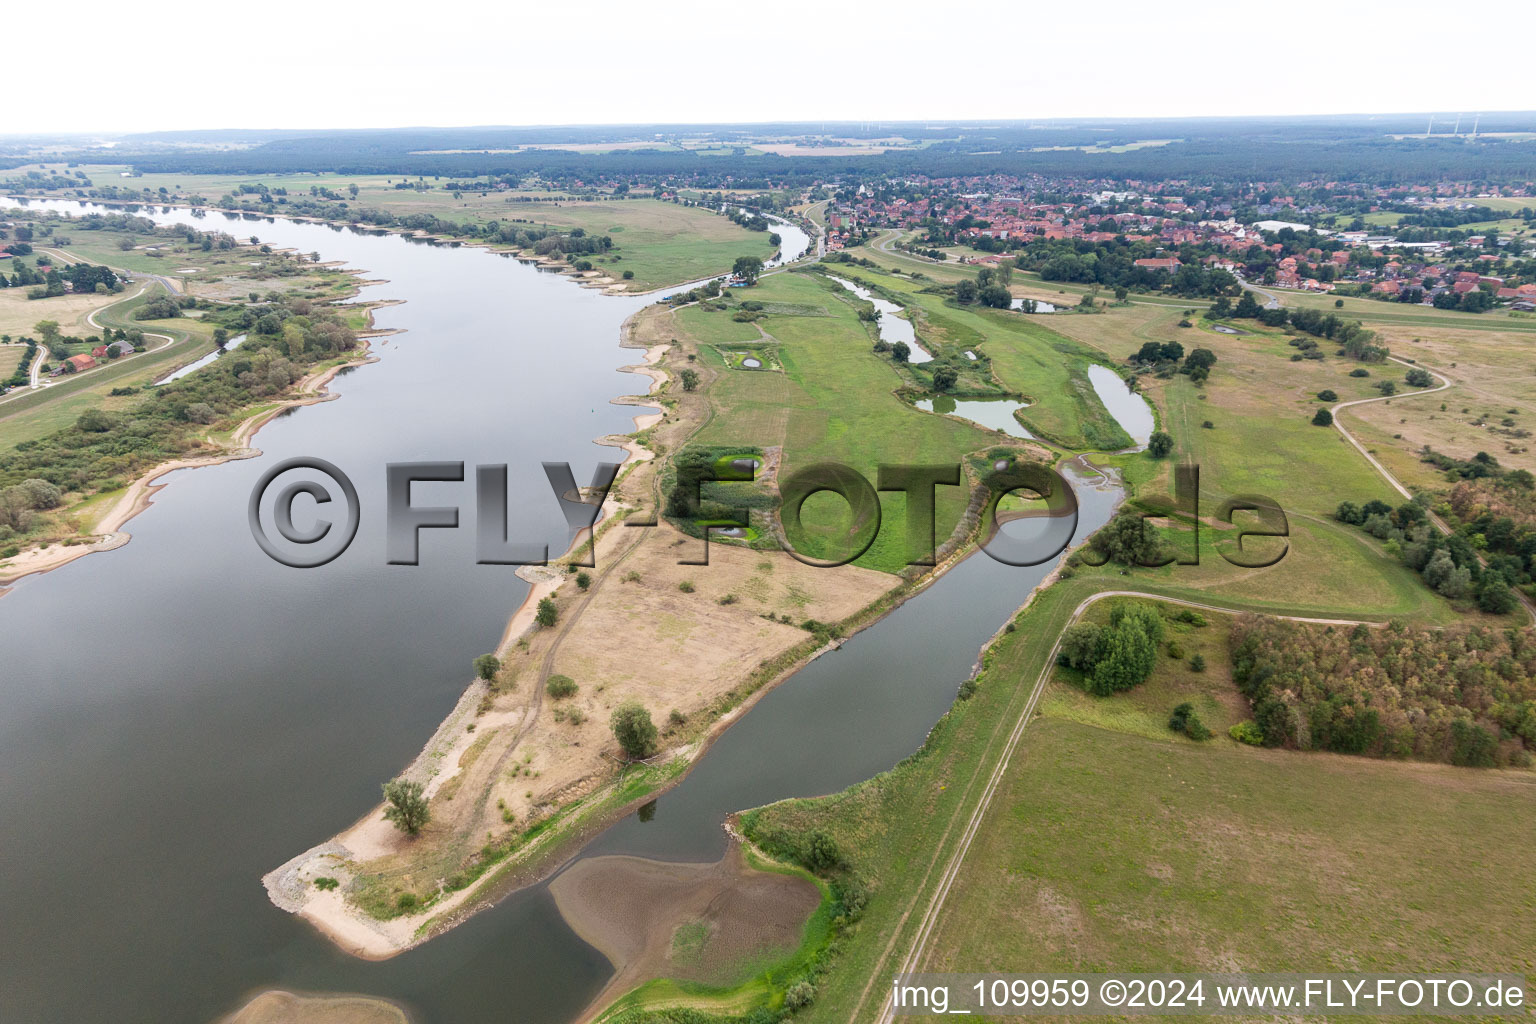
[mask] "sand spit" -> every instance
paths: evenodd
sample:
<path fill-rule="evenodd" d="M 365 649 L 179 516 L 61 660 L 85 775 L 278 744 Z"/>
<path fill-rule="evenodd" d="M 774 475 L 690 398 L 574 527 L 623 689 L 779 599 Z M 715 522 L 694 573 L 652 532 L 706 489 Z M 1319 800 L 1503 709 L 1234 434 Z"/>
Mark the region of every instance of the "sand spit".
<path fill-rule="evenodd" d="M 822 900 L 818 886 L 801 876 L 754 870 L 746 864 L 740 845 L 734 842 L 721 861 L 711 864 L 661 862 L 631 856 L 606 856 L 580 860 L 549 885 L 560 912 L 573 931 L 604 954 L 615 967 L 615 975 L 580 1019 L 587 1020 L 623 993 L 652 978 L 664 977 L 723 986 L 740 981 L 744 965 L 759 963 L 767 956 L 790 952 L 800 944 L 803 926 Z"/>

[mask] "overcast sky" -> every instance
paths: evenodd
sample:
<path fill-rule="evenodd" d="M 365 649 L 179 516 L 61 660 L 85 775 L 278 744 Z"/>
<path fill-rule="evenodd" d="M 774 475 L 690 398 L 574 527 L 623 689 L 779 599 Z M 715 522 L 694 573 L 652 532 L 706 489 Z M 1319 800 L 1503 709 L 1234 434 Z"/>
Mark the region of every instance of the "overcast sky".
<path fill-rule="evenodd" d="M 458 0 L 438 4 L 309 0 L 159 4 L 81 0 L 67 5 L 15 3 L 6 12 L 5 78 L 29 97 L 4 104 L 0 132 L 135 131 L 223 127 L 290 128 L 801 120 L 915 120 L 1438 111 L 1448 113 L 1536 108 L 1527 50 L 1536 33 L 1536 4 L 1521 2 L 1462 9 L 1440 3 L 1234 2 L 963 3 L 899 0 L 773 0 L 761 4 L 554 2 Z"/>

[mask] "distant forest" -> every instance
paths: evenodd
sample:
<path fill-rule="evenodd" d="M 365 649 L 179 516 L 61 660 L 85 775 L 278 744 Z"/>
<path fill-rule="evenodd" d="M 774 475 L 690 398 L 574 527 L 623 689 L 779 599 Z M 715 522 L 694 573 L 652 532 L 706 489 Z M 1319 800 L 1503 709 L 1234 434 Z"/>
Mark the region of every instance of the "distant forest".
<path fill-rule="evenodd" d="M 1397 115 L 1375 118 L 1193 119 L 990 125 L 818 124 L 436 129 L 304 132 L 187 132 L 124 137 L 112 158 L 143 172 L 253 174 L 329 171 L 345 174 L 391 174 L 459 177 L 537 175 L 549 180 L 616 178 L 681 180 L 707 186 L 729 181 L 740 186 L 803 185 L 832 178 L 1042 176 L 1070 178 L 1215 181 L 1328 179 L 1387 184 L 1450 180 L 1501 182 L 1536 180 L 1536 141 L 1492 138 L 1485 133 L 1536 131 L 1536 114 L 1483 115 L 1478 138 L 1392 139 L 1390 135 L 1424 132 L 1428 115 Z M 925 143 L 874 155 L 784 156 L 748 152 L 751 138 L 817 135 L 854 139 L 908 138 Z M 547 149 L 493 152 L 528 145 L 667 142 L 681 139 L 710 142 L 716 155 L 666 148 L 590 153 Z M 1175 140 L 1120 153 L 1042 147 L 1121 146 L 1152 140 Z M 236 144 L 247 148 L 183 150 L 178 145 Z M 20 155 L 0 160 L 7 167 L 27 162 Z M 100 150 L 74 156 L 100 162 Z"/>

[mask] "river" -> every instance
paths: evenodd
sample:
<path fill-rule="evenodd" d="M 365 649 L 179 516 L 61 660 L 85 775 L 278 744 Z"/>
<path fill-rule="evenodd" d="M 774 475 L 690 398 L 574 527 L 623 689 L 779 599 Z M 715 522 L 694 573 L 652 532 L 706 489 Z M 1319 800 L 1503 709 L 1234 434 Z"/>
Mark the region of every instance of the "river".
<path fill-rule="evenodd" d="M 407 301 L 378 311 L 376 326 L 409 332 L 375 343 L 380 362 L 337 379 L 341 399 L 280 416 L 256 437 L 263 457 L 173 474 L 151 508 L 128 524 L 133 543 L 21 582 L 0 601 L 0 707 L 0 900 L 6 923 L 0 967 L 0 1019 L 207 1023 L 265 987 L 362 993 L 399 1000 L 418 1022 L 564 1024 L 592 998 L 611 974 L 606 960 L 565 927 L 544 884 L 517 892 L 447 934 L 386 962 L 356 961 L 266 899 L 261 874 L 351 823 L 378 801 L 379 785 L 409 761 L 462 693 L 472 656 L 492 647 L 527 586 L 506 567 L 474 565 L 472 529 L 424 531 L 419 567 L 384 565 L 384 463 L 436 459 L 509 464 L 511 535 L 564 547 L 568 533 L 539 461 L 570 461 L 579 480 L 617 453 L 589 438 L 629 429 L 634 409 L 610 405 L 610 397 L 643 390 L 643 379 L 611 369 L 634 358 L 615 344 L 621 322 L 650 298 L 606 296 L 482 250 L 317 224 L 210 213 L 196 223 L 348 263 L 390 283 L 366 294 Z M 582 855 L 624 853 L 691 861 L 715 860 L 724 848 L 723 815 L 780 797 L 833 791 L 883 770 L 913 751 L 950 702 L 983 644 L 1047 570 L 1011 568 L 982 555 L 967 559 L 906 605 L 766 695 L 659 804 L 653 820 L 626 819 L 597 838 Z M 245 525 L 245 501 L 257 477 L 278 459 L 316 455 L 346 470 L 357 483 L 364 515 L 348 553 L 318 570 L 289 570 L 260 554 Z M 1106 520 L 1117 492 L 1081 486 L 1079 537 Z M 417 504 L 472 503 L 472 483 L 417 485 Z M 189 222 L 188 211 L 140 211 L 163 223 Z M 1050 522 L 1019 521 L 1009 531 L 1050 529 Z M 34 203 L 79 213 L 90 206 Z"/>

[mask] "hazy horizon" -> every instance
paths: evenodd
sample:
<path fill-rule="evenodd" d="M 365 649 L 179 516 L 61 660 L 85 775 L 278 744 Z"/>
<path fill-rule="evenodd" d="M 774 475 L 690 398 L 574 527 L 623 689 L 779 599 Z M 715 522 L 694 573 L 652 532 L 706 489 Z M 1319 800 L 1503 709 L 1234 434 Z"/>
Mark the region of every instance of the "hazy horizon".
<path fill-rule="evenodd" d="M 1092 22 L 1061 23 L 1057 11 L 1023 5 L 961 16 L 906 0 L 864 9 L 792 0 L 738 21 L 697 0 L 671 5 L 665 18 L 636 17 L 632 6 L 590 4 L 575 18 L 567 10 L 494 8 L 431 21 L 281 0 L 260 9 L 202 6 L 196 22 L 146 23 L 132 7 L 90 0 L 72 11 L 67 63 L 49 46 L 14 47 L 8 61 L 17 81 L 48 83 L 43 100 L 8 110 L 4 135 L 105 134 L 208 130 L 257 123 L 303 129 L 757 123 L 792 121 L 878 122 L 1320 116 L 1378 105 L 1398 112 L 1478 113 L 1501 109 L 1529 88 L 1522 61 L 1481 62 L 1465 75 L 1423 74 L 1443 61 L 1443 34 L 1432 29 L 1444 9 L 1421 1 L 1396 4 L 1388 21 L 1377 10 L 1300 0 L 1282 16 L 1203 0 L 1181 14 L 1182 27 L 1146 6 L 1117 0 L 1097 8 Z M 27 5 L 11 15 L 16 39 L 52 37 L 59 27 L 50 9 Z M 1536 27 L 1536 12 L 1515 10 L 1503 28 L 1515 39 Z M 1308 25 L 1324 29 L 1334 51 L 1293 37 Z"/>

